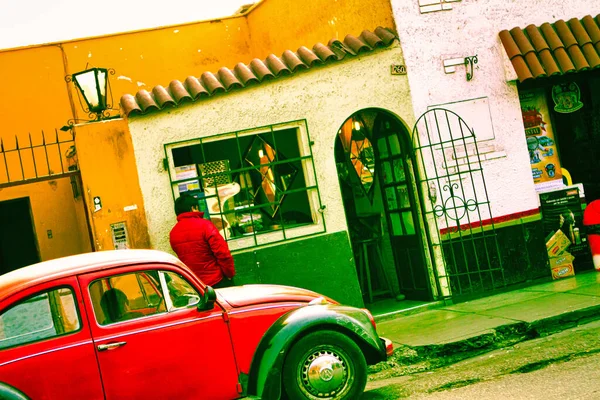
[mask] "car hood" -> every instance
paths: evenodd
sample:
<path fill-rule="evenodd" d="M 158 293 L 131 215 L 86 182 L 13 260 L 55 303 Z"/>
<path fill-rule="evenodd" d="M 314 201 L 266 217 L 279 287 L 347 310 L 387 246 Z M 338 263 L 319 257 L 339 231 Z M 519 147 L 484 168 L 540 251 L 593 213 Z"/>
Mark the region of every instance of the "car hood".
<path fill-rule="evenodd" d="M 216 290 L 217 294 L 233 307 L 241 307 L 258 304 L 278 302 L 304 302 L 308 303 L 316 298 L 325 297 L 315 292 L 299 288 L 287 286 L 273 285 L 251 284 L 253 285 L 247 285 L 225 288 Z"/>

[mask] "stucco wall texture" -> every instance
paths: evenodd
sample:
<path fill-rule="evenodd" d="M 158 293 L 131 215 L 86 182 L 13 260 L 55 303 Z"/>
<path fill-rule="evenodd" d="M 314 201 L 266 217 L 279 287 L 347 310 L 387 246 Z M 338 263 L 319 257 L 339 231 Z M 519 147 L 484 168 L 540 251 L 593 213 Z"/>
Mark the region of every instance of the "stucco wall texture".
<path fill-rule="evenodd" d="M 334 155 L 335 137 L 341 125 L 350 115 L 359 110 L 372 107 L 385 109 L 397 115 L 409 128 L 414 122 L 414 118 L 406 76 L 391 76 L 390 65 L 403 63 L 401 48 L 397 45 L 328 66 L 315 68 L 259 85 L 167 111 L 130 118 L 129 123 L 146 211 L 152 248 L 170 251 L 168 235 L 175 222 L 173 200 L 168 173 L 163 170 L 164 144 L 296 120 L 306 119 L 310 136 L 314 143 L 312 148 L 322 202 L 327 207 L 324 214 L 328 233 L 346 230 L 346 222 L 336 170 Z"/>
<path fill-rule="evenodd" d="M 580 18 L 588 14 L 597 15 L 600 11 L 600 2 L 587 0 L 528 0 L 512 1 L 498 0 L 466 1 L 451 3 L 453 8 L 449 11 L 420 14 L 418 1 L 392 0 L 392 6 L 398 32 L 405 57 L 415 113 L 419 115 L 427 110 L 428 106 L 488 96 L 495 139 L 486 142 L 496 151 L 504 152 L 505 156 L 482 162 L 493 213 L 495 217 L 538 208 L 538 198 L 534 189 L 519 103 L 514 71 L 505 69 L 511 68 L 498 36 L 499 31 L 517 26 L 524 28 L 530 24 L 538 25 L 560 19 Z M 474 70 L 474 79 L 466 81 L 464 66 L 457 66 L 455 74 L 444 73 L 443 60 L 478 55 L 478 62 Z"/>

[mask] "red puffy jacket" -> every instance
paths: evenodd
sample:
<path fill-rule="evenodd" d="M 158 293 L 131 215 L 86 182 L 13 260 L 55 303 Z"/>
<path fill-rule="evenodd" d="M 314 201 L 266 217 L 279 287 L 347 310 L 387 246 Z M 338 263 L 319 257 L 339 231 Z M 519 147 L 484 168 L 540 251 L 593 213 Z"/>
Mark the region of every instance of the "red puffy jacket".
<path fill-rule="evenodd" d="M 203 212 L 191 211 L 176 216 L 178 221 L 170 233 L 170 245 L 181 261 L 185 264 L 206 284 L 210 286 L 214 285 L 221 281 L 223 277 L 232 278 L 235 274 L 234 262 L 226 242 L 212 222 L 203 218 Z"/>

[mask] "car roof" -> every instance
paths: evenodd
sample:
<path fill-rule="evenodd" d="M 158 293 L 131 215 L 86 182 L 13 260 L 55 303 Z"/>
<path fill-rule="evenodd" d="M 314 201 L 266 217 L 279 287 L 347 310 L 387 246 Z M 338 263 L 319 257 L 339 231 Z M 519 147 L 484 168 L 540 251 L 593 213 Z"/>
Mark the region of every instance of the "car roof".
<path fill-rule="evenodd" d="M 17 292 L 32 286 L 69 276 L 77 275 L 125 265 L 144 263 L 161 263 L 174 264 L 186 268 L 182 262 L 172 255 L 158 250 L 110 250 L 82 254 L 45 261 L 12 271 L 0 276 L 0 300 L 6 299 Z"/>

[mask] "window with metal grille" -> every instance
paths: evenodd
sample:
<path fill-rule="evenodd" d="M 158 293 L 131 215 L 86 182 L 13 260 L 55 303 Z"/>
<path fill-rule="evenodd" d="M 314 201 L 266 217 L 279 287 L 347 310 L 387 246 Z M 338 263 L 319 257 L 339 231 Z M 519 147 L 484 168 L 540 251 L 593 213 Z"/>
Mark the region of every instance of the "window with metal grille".
<path fill-rule="evenodd" d="M 234 248 L 250 247 L 298 237 L 325 231 L 324 222 L 321 213 L 322 209 L 306 121 L 293 122 L 212 136 L 182 142 L 166 144 L 165 149 L 173 193 L 175 199 L 185 192 L 196 197 L 205 219 L 210 219 L 217 227 L 224 238 L 234 244 Z"/>

